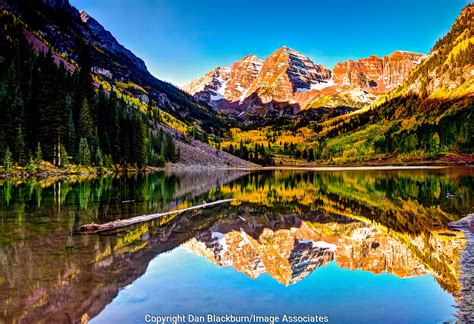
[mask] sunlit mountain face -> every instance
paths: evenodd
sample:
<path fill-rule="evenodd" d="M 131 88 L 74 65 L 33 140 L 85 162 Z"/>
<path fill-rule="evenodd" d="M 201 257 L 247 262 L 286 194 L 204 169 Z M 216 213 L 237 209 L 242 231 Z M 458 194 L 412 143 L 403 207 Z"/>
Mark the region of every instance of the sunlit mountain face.
<path fill-rule="evenodd" d="M 455 316 L 468 320 L 472 309 L 471 278 L 468 261 L 471 249 L 465 247 L 468 233 L 450 230 L 447 225 L 469 213 L 473 205 L 474 178 L 471 169 L 438 170 L 305 172 L 275 171 L 248 173 L 224 171 L 213 177 L 206 173 L 158 174 L 130 177 L 101 177 L 60 179 L 43 181 L 0 182 L 2 226 L 0 233 L 0 279 L 1 320 L 8 322 L 16 320 L 28 321 L 40 316 L 47 321 L 79 320 L 85 315 L 102 323 L 113 319 L 112 313 L 133 307 L 154 308 L 153 300 L 178 311 L 193 311 L 187 300 L 196 289 L 204 301 L 222 291 L 217 312 L 226 310 L 227 293 L 239 294 L 256 311 L 272 311 L 278 304 L 277 300 L 285 301 L 287 309 L 297 312 L 299 307 L 289 296 L 296 291 L 315 303 L 322 302 L 319 295 L 334 288 L 333 316 L 344 316 L 343 304 L 338 304 L 338 293 L 372 296 L 374 286 L 387 291 L 383 298 L 415 292 L 417 301 L 435 308 L 432 315 L 453 320 Z M 165 210 L 178 209 L 223 198 L 233 199 L 230 203 L 170 216 L 105 235 L 76 235 L 73 230 L 82 223 L 100 223 Z M 364 299 L 354 297 L 353 303 L 365 309 Z M 336 289 L 337 284 L 347 284 L 346 291 Z M 411 299 L 407 294 L 406 301 L 398 300 L 402 308 Z M 422 289 L 418 286 L 421 281 L 427 286 Z M 417 315 L 428 311 L 420 308 Z"/>

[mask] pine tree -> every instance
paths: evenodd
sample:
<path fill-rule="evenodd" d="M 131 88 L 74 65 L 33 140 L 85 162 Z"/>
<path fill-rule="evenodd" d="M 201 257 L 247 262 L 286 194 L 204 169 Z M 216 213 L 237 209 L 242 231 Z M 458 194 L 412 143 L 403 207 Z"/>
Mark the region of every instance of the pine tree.
<path fill-rule="evenodd" d="M 76 130 L 74 121 L 73 117 L 73 113 L 72 109 L 69 109 L 68 116 L 67 128 L 66 141 L 66 148 L 69 153 L 73 156 L 75 155 L 77 144 Z"/>
<path fill-rule="evenodd" d="M 7 137 L 6 139 L 8 143 L 13 143 L 13 147 L 11 151 L 15 160 L 21 164 L 23 164 L 25 146 L 23 132 L 21 124 L 22 120 L 21 116 L 23 111 L 23 100 L 21 90 L 17 89 L 14 94 L 16 96 L 20 96 L 14 98 L 11 107 L 12 116 L 7 118 L 12 118 L 7 129 Z"/>
<path fill-rule="evenodd" d="M 25 140 L 23 132 L 22 127 L 23 126 L 19 125 L 17 131 L 17 133 L 15 141 L 15 158 L 18 163 L 18 164 L 23 165 L 25 164 Z"/>
<path fill-rule="evenodd" d="M 92 76 L 91 74 L 92 66 L 92 60 L 87 48 L 84 44 L 78 51 L 78 56 L 79 70 L 77 74 L 77 89 L 79 93 L 78 97 L 80 101 L 77 104 L 81 104 L 85 98 L 89 103 L 92 103 L 95 94 Z"/>
<path fill-rule="evenodd" d="M 417 133 L 412 133 L 414 134 L 410 134 L 406 139 L 406 147 L 408 152 L 412 151 L 416 149 L 418 145 L 418 138 L 416 134 Z"/>
<path fill-rule="evenodd" d="M 160 153 L 162 151 L 162 147 L 164 142 L 164 133 L 163 128 L 160 128 L 158 132 L 157 137 L 155 143 L 155 149 L 157 153 Z"/>
<path fill-rule="evenodd" d="M 98 146 L 96 151 L 96 155 L 95 159 L 96 161 L 96 165 L 101 169 L 102 169 L 104 165 L 104 161 L 102 153 L 100 146 Z"/>
<path fill-rule="evenodd" d="M 32 157 L 33 156 L 30 156 L 26 169 L 28 174 L 31 175 L 35 173 L 36 173 L 36 166 L 34 161 Z"/>
<path fill-rule="evenodd" d="M 3 164 L 5 173 L 10 173 L 12 170 L 12 165 L 13 163 L 11 151 L 9 149 L 7 145 L 4 155 Z"/>
<path fill-rule="evenodd" d="M 81 138 L 80 141 L 79 147 L 76 159 L 76 162 L 81 165 L 88 166 L 90 165 L 91 161 L 91 155 L 87 139 L 85 138 Z"/>
<path fill-rule="evenodd" d="M 60 152 L 61 158 L 61 165 L 65 166 L 69 166 L 70 164 L 69 156 L 67 151 L 64 145 L 62 145 L 61 148 L 61 154 Z"/>
<path fill-rule="evenodd" d="M 89 104 L 87 100 L 88 99 L 84 99 L 80 112 L 79 125 L 79 131 L 81 138 L 87 139 L 88 141 L 92 141 L 92 140 L 94 136 L 94 126 Z"/>
<path fill-rule="evenodd" d="M 207 133 L 203 131 L 201 134 L 201 136 L 200 140 L 205 143 L 209 143 L 209 142 L 208 134 Z"/>
<path fill-rule="evenodd" d="M 35 156 L 35 161 L 36 163 L 40 163 L 43 159 L 41 147 L 40 142 L 37 143 L 37 144 Z"/>
<path fill-rule="evenodd" d="M 148 148 L 147 129 L 145 124 L 142 118 L 138 117 L 136 120 L 135 130 L 136 136 L 135 155 L 137 164 L 140 169 L 146 166 L 148 162 Z"/>
<path fill-rule="evenodd" d="M 166 161 L 174 161 L 175 159 L 175 152 L 174 143 L 172 137 L 169 133 L 166 133 L 163 148 L 162 155 Z"/>
<path fill-rule="evenodd" d="M 308 159 L 308 154 L 307 150 L 304 149 L 302 153 L 302 158 L 304 159 Z"/>
<path fill-rule="evenodd" d="M 104 165 L 106 168 L 110 168 L 113 167 L 113 160 L 111 155 L 109 154 L 108 153 L 105 157 L 104 161 Z"/>
<path fill-rule="evenodd" d="M 314 161 L 314 154 L 313 149 L 309 148 L 308 151 L 308 161 Z"/>
<path fill-rule="evenodd" d="M 431 145 L 432 149 L 436 152 L 439 150 L 440 142 L 440 138 L 438 133 L 436 132 L 435 132 L 432 137 L 432 141 Z"/>
<path fill-rule="evenodd" d="M 117 98 L 116 93 L 112 91 L 109 96 L 107 105 L 107 109 L 106 130 L 110 145 L 110 151 L 105 153 L 111 155 L 114 161 L 118 162 L 121 156 L 120 134 L 120 128 L 119 107 L 117 103 Z"/>

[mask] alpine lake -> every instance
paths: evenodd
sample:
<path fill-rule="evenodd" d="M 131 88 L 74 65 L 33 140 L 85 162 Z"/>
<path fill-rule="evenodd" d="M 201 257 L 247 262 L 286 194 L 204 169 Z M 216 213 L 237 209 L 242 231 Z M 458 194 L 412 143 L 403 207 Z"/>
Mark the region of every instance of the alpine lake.
<path fill-rule="evenodd" d="M 87 319 L 92 323 L 142 323 L 158 321 L 160 315 L 185 316 L 185 322 L 219 322 L 219 315 L 251 316 L 256 323 L 263 317 L 302 321 L 318 316 L 332 323 L 415 323 L 474 322 L 474 270 L 472 237 L 468 232 L 448 229 L 447 224 L 474 212 L 474 168 L 443 168 L 443 169 L 306 171 L 295 170 L 167 172 L 131 175 L 79 176 L 40 179 L 0 180 L 0 323 L 75 323 Z M 79 234 L 75 231 L 80 225 L 92 223 L 102 224 L 115 220 L 185 208 L 223 199 L 233 199 L 228 202 L 200 209 L 169 215 L 102 234 Z"/>

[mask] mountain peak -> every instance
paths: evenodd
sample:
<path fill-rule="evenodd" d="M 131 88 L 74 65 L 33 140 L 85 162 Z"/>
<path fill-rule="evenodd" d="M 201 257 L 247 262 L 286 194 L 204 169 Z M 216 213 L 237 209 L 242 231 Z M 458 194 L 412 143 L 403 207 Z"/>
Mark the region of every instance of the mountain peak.
<path fill-rule="evenodd" d="M 88 21 L 88 20 L 92 17 L 88 15 L 85 11 L 81 10 L 79 10 L 80 14 L 81 20 L 83 23 L 87 23 Z"/>
<path fill-rule="evenodd" d="M 396 88 L 421 62 L 426 55 L 405 51 L 396 51 L 387 56 L 381 57 L 375 55 L 357 60 L 350 60 L 336 64 L 333 71 L 326 69 L 323 65 L 315 63 L 305 55 L 298 51 L 284 45 L 272 53 L 263 61 L 251 54 L 232 64 L 230 72 L 223 77 L 212 71 L 204 77 L 193 82 L 183 88 L 196 98 L 207 103 L 223 112 L 228 111 L 233 113 L 250 112 L 260 110 L 266 113 L 283 104 L 292 105 L 298 105 L 302 110 L 319 97 L 326 95 L 337 95 L 341 92 L 348 93 L 358 107 L 369 104 L 379 95 Z M 225 94 L 222 98 L 215 93 Z"/>
<path fill-rule="evenodd" d="M 318 85 L 331 77 L 331 72 L 323 66 L 316 64 L 306 56 L 295 50 L 284 45 L 279 49 L 274 52 L 265 60 L 257 81 L 253 88 L 266 94 L 263 103 L 273 100 L 280 101 L 293 101 L 293 96 L 294 92 L 303 91 L 307 91 Z"/>
<path fill-rule="evenodd" d="M 285 45 L 284 45 L 278 49 L 271 54 L 278 53 L 284 53 L 288 55 L 292 55 L 295 57 L 306 57 L 305 55 L 298 51 Z"/>
<path fill-rule="evenodd" d="M 278 49 L 286 52 L 299 52 L 297 51 L 296 50 L 285 45 L 282 46 Z"/>
<path fill-rule="evenodd" d="M 234 63 L 234 64 L 238 62 L 244 62 L 259 63 L 261 64 L 263 61 L 255 55 L 254 54 L 250 54 L 244 57 L 240 60 Z"/>

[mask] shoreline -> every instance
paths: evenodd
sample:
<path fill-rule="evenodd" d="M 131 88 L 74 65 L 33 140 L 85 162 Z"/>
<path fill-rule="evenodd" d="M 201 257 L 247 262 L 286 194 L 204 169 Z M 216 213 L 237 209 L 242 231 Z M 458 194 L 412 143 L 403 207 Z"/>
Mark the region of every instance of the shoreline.
<path fill-rule="evenodd" d="M 269 170 L 285 171 L 285 170 L 289 171 L 293 170 L 298 171 L 355 171 L 388 170 L 411 170 L 434 169 L 444 169 L 456 167 L 467 167 L 462 165 L 448 165 L 444 166 L 436 165 L 403 166 L 404 165 L 385 165 L 383 166 L 328 166 L 314 167 L 306 166 L 308 167 L 300 166 L 278 166 L 264 167 L 242 168 L 226 168 L 226 170 L 260 171 Z"/>
<path fill-rule="evenodd" d="M 470 163 L 448 163 L 440 164 L 433 160 L 434 163 L 420 164 L 405 164 L 398 163 L 376 164 L 366 163 L 368 164 L 340 165 L 336 164 L 332 165 L 323 164 L 318 166 L 306 165 L 289 165 L 267 166 L 250 165 L 248 166 L 224 166 L 220 165 L 216 166 L 190 164 L 188 165 L 181 163 L 167 165 L 163 167 L 146 167 L 142 169 L 119 166 L 107 169 L 105 168 L 99 169 L 95 167 L 88 167 L 76 166 L 68 168 L 52 167 L 45 168 L 33 174 L 29 174 L 24 167 L 17 167 L 12 173 L 5 173 L 2 169 L 0 172 L 0 179 L 6 180 L 11 179 L 42 178 L 68 177 L 71 176 L 93 176 L 131 174 L 143 174 L 157 172 L 188 172 L 211 171 L 242 171 L 246 172 L 265 171 L 368 171 L 383 171 L 406 170 L 439 170 L 451 168 L 464 168 L 469 169 L 474 168 L 474 165 Z"/>
<path fill-rule="evenodd" d="M 466 240 L 466 244 L 461 254 L 461 258 L 459 261 L 459 265 L 460 273 L 459 280 L 463 288 L 462 293 L 462 297 L 459 304 L 459 310 L 457 314 L 458 318 L 463 322 L 470 323 L 474 322 L 474 315 L 472 311 L 474 304 L 472 296 L 474 296 L 474 264 L 473 260 L 474 254 L 474 214 L 468 214 L 457 221 L 451 222 L 447 225 L 451 230 L 460 231 L 464 234 Z"/>
<path fill-rule="evenodd" d="M 158 172 L 193 172 L 216 171 L 238 171 L 247 172 L 270 171 L 315 171 L 319 172 L 336 171 L 385 171 L 408 170 L 440 170 L 452 168 L 474 169 L 474 165 L 454 164 L 449 165 L 386 165 L 346 166 L 266 166 L 244 167 L 216 167 L 197 165 L 168 166 L 161 168 L 154 168 L 148 167 L 142 170 L 136 169 L 125 170 L 121 169 L 96 171 L 90 170 L 83 172 L 72 172 L 69 170 L 50 172 L 41 172 L 36 174 L 30 175 L 26 173 L 15 173 L 5 174 L 4 172 L 0 173 L 0 180 L 39 178 L 37 179 L 57 178 L 75 176 L 96 176 L 115 175 L 138 174 L 144 174 Z"/>

